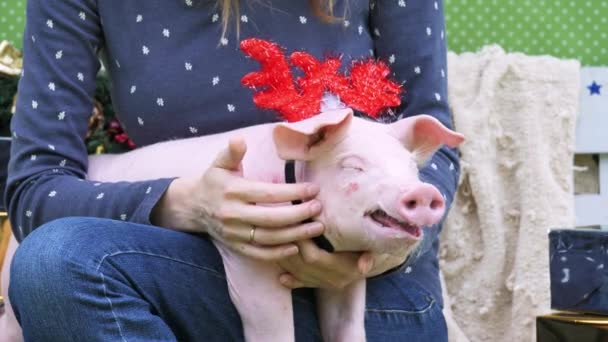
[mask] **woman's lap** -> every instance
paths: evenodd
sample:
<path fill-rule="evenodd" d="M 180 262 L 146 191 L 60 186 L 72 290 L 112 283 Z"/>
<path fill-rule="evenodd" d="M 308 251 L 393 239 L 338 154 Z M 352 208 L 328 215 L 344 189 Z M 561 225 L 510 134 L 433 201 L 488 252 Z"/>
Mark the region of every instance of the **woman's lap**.
<path fill-rule="evenodd" d="M 242 340 L 242 329 L 238 314 L 230 301 L 220 255 L 212 243 L 206 238 L 154 227 L 118 221 L 89 218 L 68 218 L 54 221 L 39 228 L 25 239 L 17 251 L 11 270 L 10 295 L 27 340 L 63 341 L 100 340 L 148 341 L 169 340 L 200 340 L 211 341 Z M 368 281 L 366 328 L 369 341 L 409 340 L 414 341 L 438 341 L 447 340 L 445 323 L 439 306 L 425 289 L 403 272 L 395 272 Z M 314 308 L 313 291 L 309 289 L 294 290 L 294 310 L 297 341 L 320 340 Z"/>

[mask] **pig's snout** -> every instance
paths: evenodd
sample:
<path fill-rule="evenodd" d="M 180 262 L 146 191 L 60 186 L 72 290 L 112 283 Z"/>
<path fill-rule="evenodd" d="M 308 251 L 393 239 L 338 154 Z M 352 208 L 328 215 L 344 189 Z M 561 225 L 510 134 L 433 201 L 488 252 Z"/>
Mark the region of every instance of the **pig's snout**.
<path fill-rule="evenodd" d="M 445 210 L 445 201 L 442 195 L 434 186 L 425 183 L 421 183 L 405 192 L 401 198 L 400 203 L 400 212 L 404 219 L 410 223 L 419 226 L 427 226 L 435 224 L 441 220 Z"/>

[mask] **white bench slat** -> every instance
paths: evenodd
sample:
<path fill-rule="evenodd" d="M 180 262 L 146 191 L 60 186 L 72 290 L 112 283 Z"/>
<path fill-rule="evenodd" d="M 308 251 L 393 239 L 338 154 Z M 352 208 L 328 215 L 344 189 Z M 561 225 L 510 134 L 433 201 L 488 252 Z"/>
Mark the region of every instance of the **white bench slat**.
<path fill-rule="evenodd" d="M 576 130 L 576 141 L 575 154 L 599 154 L 599 163 L 598 167 L 599 179 L 599 194 L 581 194 L 575 196 L 576 226 L 600 226 L 603 230 L 608 230 L 608 67 L 585 67 L 581 69 L 580 107 Z M 593 82 L 601 86 L 599 95 L 590 95 L 589 87 Z"/>

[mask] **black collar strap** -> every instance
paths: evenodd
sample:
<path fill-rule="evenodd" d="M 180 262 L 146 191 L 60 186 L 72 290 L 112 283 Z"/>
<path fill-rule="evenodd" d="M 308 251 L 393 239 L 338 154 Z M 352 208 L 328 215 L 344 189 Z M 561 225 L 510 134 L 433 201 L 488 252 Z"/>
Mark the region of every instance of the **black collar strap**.
<path fill-rule="evenodd" d="M 295 168 L 295 162 L 292 160 L 287 160 L 285 164 L 285 182 L 291 184 L 296 183 Z M 313 240 L 318 247 L 328 252 L 333 252 L 334 248 L 328 239 L 325 236 L 321 235 L 320 236 L 314 237 Z M 301 200 L 293 200 L 292 204 L 296 205 L 301 203 Z M 303 222 L 305 223 L 312 222 L 312 219 L 308 219 Z"/>

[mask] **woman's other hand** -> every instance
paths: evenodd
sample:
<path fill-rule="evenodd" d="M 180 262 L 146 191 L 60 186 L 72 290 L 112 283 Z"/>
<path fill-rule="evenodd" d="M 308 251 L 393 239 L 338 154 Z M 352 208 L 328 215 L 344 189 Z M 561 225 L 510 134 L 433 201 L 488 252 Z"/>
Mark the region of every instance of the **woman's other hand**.
<path fill-rule="evenodd" d="M 335 289 L 342 289 L 354 281 L 366 277 L 374 265 L 374 259 L 370 253 L 338 252 L 330 253 L 317 247 L 311 239 L 298 242 L 300 253 L 289 257 L 279 261 L 279 265 L 288 272 L 280 275 L 279 280 L 285 286 L 293 289 L 303 287 Z"/>
<path fill-rule="evenodd" d="M 153 224 L 174 229 L 191 232 L 205 232 L 235 251 L 244 255 L 263 260 L 277 260 L 298 253 L 297 241 L 311 238 L 322 234 L 324 229 L 321 223 L 317 222 L 302 224 L 301 222 L 320 213 L 322 204 L 314 198 L 319 190 L 318 186 L 309 183 L 289 184 L 276 184 L 248 180 L 242 177 L 242 161 L 247 149 L 244 140 L 230 140 L 229 146 L 218 154 L 217 158 L 200 178 L 179 178 L 173 181 L 153 211 L 152 218 Z M 298 205 L 271 205 L 278 203 L 290 202 L 297 199 L 305 201 Z"/>

